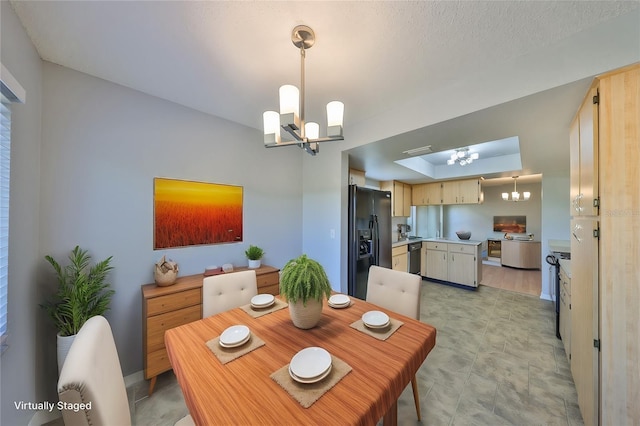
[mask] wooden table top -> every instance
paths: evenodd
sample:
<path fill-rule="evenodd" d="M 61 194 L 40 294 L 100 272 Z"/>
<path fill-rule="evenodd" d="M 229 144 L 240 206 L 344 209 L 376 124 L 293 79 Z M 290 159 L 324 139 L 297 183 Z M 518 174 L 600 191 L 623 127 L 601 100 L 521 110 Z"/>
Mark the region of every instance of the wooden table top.
<path fill-rule="evenodd" d="M 254 319 L 239 308 L 168 330 L 164 336 L 170 360 L 191 414 L 197 425 L 230 424 L 375 424 L 390 408 L 394 408 L 399 396 L 435 345 L 436 331 L 434 327 L 358 299 L 352 298 L 353 304 L 347 309 L 333 309 L 324 304 L 322 320 L 314 329 L 300 330 L 293 325 L 287 308 Z M 286 365 L 297 352 L 309 346 L 322 347 L 351 366 L 353 370 L 310 407 L 305 409 L 270 377 L 273 372 Z M 219 336 L 228 326 L 245 323 L 256 336 L 265 341 L 265 345 L 223 366 L 204 343 Z M 387 341 L 382 341 L 354 329 L 349 326 L 369 310 L 381 310 L 405 323 Z"/>

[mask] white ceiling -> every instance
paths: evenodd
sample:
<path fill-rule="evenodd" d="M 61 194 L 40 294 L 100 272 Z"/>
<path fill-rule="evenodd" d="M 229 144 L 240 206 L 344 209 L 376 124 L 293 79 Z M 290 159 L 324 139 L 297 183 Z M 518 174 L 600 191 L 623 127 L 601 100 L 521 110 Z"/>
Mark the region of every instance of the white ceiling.
<path fill-rule="evenodd" d="M 324 104 L 337 98 L 345 103 L 345 136 L 350 126 L 373 119 L 383 121 L 390 106 L 435 93 L 448 86 L 455 86 L 469 76 L 562 43 L 568 39 L 623 18 L 620 30 L 637 37 L 640 14 L 639 1 L 516 1 L 506 2 L 484 1 L 328 1 L 283 2 L 261 1 L 9 1 L 43 59 L 260 130 L 263 110 L 278 109 L 278 86 L 288 83 L 299 85 L 299 53 L 290 40 L 291 28 L 302 23 L 314 28 L 317 43 L 307 52 L 306 71 L 307 119 L 317 118 L 323 128 Z M 351 160 L 372 178 L 420 181 L 425 177 L 392 162 L 407 157 L 401 151 L 433 143 L 436 151 L 513 136 L 520 136 L 523 175 L 566 167 L 569 150 L 544 142 L 564 130 L 589 83 L 588 79 L 576 83 L 395 137 L 390 145 L 389 140 L 352 149 Z M 501 81 L 486 81 L 487 91 Z"/>

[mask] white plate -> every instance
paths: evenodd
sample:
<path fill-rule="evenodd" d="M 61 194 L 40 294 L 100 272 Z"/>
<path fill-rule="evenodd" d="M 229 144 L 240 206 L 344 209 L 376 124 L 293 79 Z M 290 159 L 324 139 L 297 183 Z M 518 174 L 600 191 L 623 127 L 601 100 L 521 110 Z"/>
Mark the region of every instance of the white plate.
<path fill-rule="evenodd" d="M 224 348 L 235 348 L 243 345 L 248 342 L 251 336 L 250 334 L 244 339 L 234 344 L 229 345 L 221 342 L 219 342 L 219 345 Z"/>
<path fill-rule="evenodd" d="M 390 320 L 389 316 L 383 312 L 379 311 L 368 311 L 362 315 L 362 320 L 365 325 L 372 328 L 381 328 L 387 326 Z"/>
<path fill-rule="evenodd" d="M 309 384 L 310 383 L 315 383 L 327 377 L 331 371 L 332 370 L 332 366 L 330 365 L 328 369 L 323 373 L 319 376 L 308 379 L 304 379 L 299 377 L 296 375 L 291 371 L 291 367 L 289 367 L 289 373 L 292 378 L 297 382 Z"/>
<path fill-rule="evenodd" d="M 252 297 L 251 300 L 251 305 L 255 307 L 262 308 L 268 307 L 275 303 L 275 298 L 273 295 L 269 294 L 259 294 L 257 295 Z"/>
<path fill-rule="evenodd" d="M 338 309 L 342 309 L 346 308 L 350 306 L 350 303 L 345 304 L 341 305 L 335 305 L 331 303 L 328 303 L 328 304 L 331 308 Z"/>
<path fill-rule="evenodd" d="M 220 337 L 220 345 L 228 347 L 233 347 L 241 344 L 247 340 L 250 334 L 250 331 L 248 327 L 244 325 L 234 325 L 224 330 Z"/>
<path fill-rule="evenodd" d="M 289 368 L 294 375 L 303 380 L 307 380 L 319 377 L 331 368 L 331 357 L 328 351 L 319 347 L 308 347 L 298 352 L 291 360 Z"/>
<path fill-rule="evenodd" d="M 328 303 L 332 305 L 337 307 L 338 306 L 347 305 L 351 302 L 349 296 L 342 294 L 336 294 L 334 295 L 333 295 L 329 298 Z"/>

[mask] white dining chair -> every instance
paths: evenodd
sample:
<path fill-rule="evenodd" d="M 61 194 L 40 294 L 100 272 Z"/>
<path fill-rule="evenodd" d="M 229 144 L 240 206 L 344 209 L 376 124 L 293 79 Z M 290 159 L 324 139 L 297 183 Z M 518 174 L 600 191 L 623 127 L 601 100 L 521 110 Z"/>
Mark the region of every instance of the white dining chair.
<path fill-rule="evenodd" d="M 103 316 L 95 316 L 86 321 L 76 336 L 63 365 L 58 382 L 58 395 L 61 402 L 71 404 L 88 404 L 85 409 L 63 409 L 62 413 L 65 425 L 69 426 L 82 425 L 119 425 L 126 426 L 131 425 L 131 418 L 124 380 L 112 332 L 109 324 Z M 74 408 L 79 405 L 69 405 Z"/>
<path fill-rule="evenodd" d="M 237 272 L 217 275 L 205 277 L 203 281 L 203 318 L 204 318 L 250 303 L 252 297 L 257 295 L 257 280 L 255 270 L 248 270 Z"/>
<path fill-rule="evenodd" d="M 421 277 L 418 275 L 376 266 L 370 266 L 367 285 L 366 301 L 390 310 L 415 319 L 420 321 Z M 411 380 L 413 393 L 417 416 L 418 420 L 421 421 L 421 415 L 417 382 L 415 374 Z"/>
<path fill-rule="evenodd" d="M 61 410 L 65 426 L 86 426 L 90 425 L 103 426 L 131 426 L 131 417 L 126 388 L 111 328 L 107 320 L 102 316 L 95 316 L 87 320 L 74 339 L 62 368 L 58 382 L 59 401 L 69 405 L 70 409 Z M 190 426 L 196 424 L 188 414 L 177 422 L 175 426 Z M 79 404 L 85 404 L 83 409 Z"/>

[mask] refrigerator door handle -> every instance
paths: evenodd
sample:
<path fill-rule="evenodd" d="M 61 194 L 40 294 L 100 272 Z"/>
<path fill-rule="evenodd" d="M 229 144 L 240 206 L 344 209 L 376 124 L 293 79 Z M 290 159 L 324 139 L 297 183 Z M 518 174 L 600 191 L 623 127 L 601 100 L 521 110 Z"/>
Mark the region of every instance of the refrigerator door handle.
<path fill-rule="evenodd" d="M 378 220 L 376 215 L 372 215 L 372 225 L 373 259 L 373 265 L 379 265 L 379 231 Z"/>

